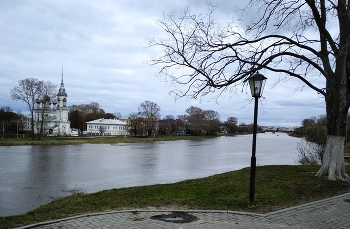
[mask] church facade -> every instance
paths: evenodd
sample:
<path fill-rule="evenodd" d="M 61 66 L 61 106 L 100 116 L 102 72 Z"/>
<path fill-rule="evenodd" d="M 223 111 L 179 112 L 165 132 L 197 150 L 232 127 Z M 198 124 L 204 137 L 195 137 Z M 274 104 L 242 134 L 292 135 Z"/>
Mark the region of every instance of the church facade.
<path fill-rule="evenodd" d="M 62 74 L 62 78 L 60 87 L 58 92 L 55 98 L 51 98 L 47 95 L 45 95 L 41 98 L 36 100 L 36 106 L 34 110 L 34 130 L 35 134 L 40 133 L 41 125 L 43 125 L 43 134 L 49 136 L 66 136 L 77 135 L 76 131 L 71 130 L 70 126 L 70 122 L 68 119 L 67 98 L 68 96 L 65 89 L 63 81 L 63 72 Z M 30 121 L 30 117 L 26 120 Z M 26 125 L 29 127 L 31 125 Z"/>

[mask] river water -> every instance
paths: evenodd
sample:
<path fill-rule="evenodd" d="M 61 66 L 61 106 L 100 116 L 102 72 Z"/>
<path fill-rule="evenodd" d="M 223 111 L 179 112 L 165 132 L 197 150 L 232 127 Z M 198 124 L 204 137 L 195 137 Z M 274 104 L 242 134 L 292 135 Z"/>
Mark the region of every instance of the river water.
<path fill-rule="evenodd" d="M 199 140 L 186 140 L 148 143 L 116 144 L 92 144 L 57 146 L 0 146 L 0 216 L 14 215 L 24 213 L 57 198 L 70 195 L 76 192 L 91 193 L 107 189 L 165 183 L 171 183 L 187 179 L 198 178 L 235 170 L 250 166 L 252 135 L 242 135 L 229 137 L 221 137 Z M 257 165 L 264 165 L 281 164 L 292 165 L 296 164 L 297 156 L 296 144 L 302 140 L 281 133 L 257 134 L 257 148 L 256 153 Z"/>

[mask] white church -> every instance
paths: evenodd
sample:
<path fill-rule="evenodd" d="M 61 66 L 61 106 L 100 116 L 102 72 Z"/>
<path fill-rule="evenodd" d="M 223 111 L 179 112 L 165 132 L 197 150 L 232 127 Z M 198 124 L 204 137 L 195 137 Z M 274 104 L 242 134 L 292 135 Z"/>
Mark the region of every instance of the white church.
<path fill-rule="evenodd" d="M 36 100 L 36 106 L 34 110 L 34 130 L 35 134 L 40 133 L 40 128 L 42 117 L 44 117 L 43 128 L 43 134 L 50 136 L 68 136 L 77 135 L 77 131 L 73 131 L 70 127 L 70 121 L 68 120 L 67 97 L 63 81 L 63 71 L 62 73 L 61 85 L 58 92 L 56 98 L 51 98 L 47 95 L 43 96 L 43 98 Z M 30 118 L 27 118 L 26 123 L 26 129 L 30 130 Z"/>
<path fill-rule="evenodd" d="M 70 127 L 70 122 L 68 118 L 67 99 L 68 96 L 65 89 L 63 81 L 63 69 L 62 74 L 61 84 L 58 92 L 56 98 L 51 98 L 47 95 L 45 95 L 41 98 L 36 100 L 36 105 L 34 111 L 34 133 L 36 134 L 40 133 L 41 123 L 42 119 L 44 119 L 43 124 L 43 135 L 52 136 L 78 136 L 78 130 L 72 129 Z M 90 135 L 99 136 L 129 135 L 127 122 L 115 119 L 98 119 L 88 122 L 86 122 L 87 126 L 86 134 Z M 24 130 L 29 131 L 31 130 L 31 117 L 26 117 L 24 121 Z"/>

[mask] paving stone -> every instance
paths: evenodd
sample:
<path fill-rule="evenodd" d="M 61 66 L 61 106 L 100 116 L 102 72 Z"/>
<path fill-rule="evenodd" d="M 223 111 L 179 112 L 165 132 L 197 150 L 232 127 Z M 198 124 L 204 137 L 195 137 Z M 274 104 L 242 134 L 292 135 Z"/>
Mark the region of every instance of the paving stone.
<path fill-rule="evenodd" d="M 234 228 L 241 229 L 262 228 L 277 229 L 284 228 L 301 229 L 309 228 L 322 229 L 339 228 L 341 229 L 350 228 L 350 202 L 344 201 L 350 198 L 350 193 L 339 196 L 273 212 L 265 214 L 251 214 L 235 212 L 215 211 L 188 211 L 188 213 L 198 218 L 198 220 L 188 223 L 174 223 L 151 219 L 152 216 L 166 214 L 170 214 L 172 211 L 148 211 L 138 210 L 136 214 L 130 211 L 121 211 L 84 215 L 55 221 L 45 222 L 38 224 L 25 226 L 17 229 L 27 229 L 31 228 L 42 229 L 48 229 L 97 228 L 108 229 L 113 228 L 124 229 L 164 229 L 168 228 L 177 229 L 189 229 L 196 228 L 207 229 L 211 228 L 220 229 Z"/>

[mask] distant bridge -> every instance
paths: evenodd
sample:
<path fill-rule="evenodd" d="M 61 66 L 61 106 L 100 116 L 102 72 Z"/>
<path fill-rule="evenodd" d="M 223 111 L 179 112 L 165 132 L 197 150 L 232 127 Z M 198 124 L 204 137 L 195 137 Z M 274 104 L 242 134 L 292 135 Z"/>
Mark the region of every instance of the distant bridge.
<path fill-rule="evenodd" d="M 292 132 L 292 130 L 282 129 L 263 129 L 263 132 L 270 132 L 274 133 L 278 132 L 283 133 L 288 133 Z"/>

